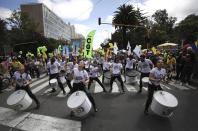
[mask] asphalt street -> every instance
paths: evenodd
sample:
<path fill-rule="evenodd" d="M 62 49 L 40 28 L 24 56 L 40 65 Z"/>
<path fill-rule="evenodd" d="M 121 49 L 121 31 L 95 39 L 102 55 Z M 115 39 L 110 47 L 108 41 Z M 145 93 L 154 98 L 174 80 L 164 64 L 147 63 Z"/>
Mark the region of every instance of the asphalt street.
<path fill-rule="evenodd" d="M 143 112 L 145 103 L 147 96 L 147 88 L 143 88 L 143 92 L 141 94 L 137 94 L 138 88 L 138 84 L 133 85 L 129 84 L 125 84 L 125 88 L 127 92 L 124 94 L 120 93 L 119 90 L 120 85 L 116 82 L 113 87 L 114 88 L 112 93 L 104 93 L 97 83 L 93 84 L 92 83 L 91 92 L 96 102 L 99 111 L 95 114 L 92 110 L 87 117 L 81 119 L 70 116 L 70 110 L 67 106 L 68 95 L 64 96 L 60 90 L 53 94 L 46 93 L 49 88 L 47 76 L 43 75 L 39 80 L 35 79 L 34 83 L 31 87 L 41 103 L 41 106 L 39 110 L 34 110 L 35 104 L 33 103 L 29 109 L 24 112 L 38 116 L 42 115 L 51 119 L 72 120 L 71 122 L 78 122 L 82 125 L 71 128 L 69 124 L 67 129 L 63 127 L 59 129 L 54 127 L 53 129 L 60 130 L 70 130 L 93 131 L 158 131 L 198 131 L 197 117 L 198 119 L 198 105 L 197 101 L 198 97 L 198 92 L 197 87 L 185 86 L 181 86 L 173 82 L 168 84 L 164 84 L 163 89 L 171 93 L 177 98 L 179 103 L 177 108 L 174 113 L 170 118 L 166 118 L 160 117 L 156 115 L 149 109 L 149 115 L 145 116 Z M 3 122 L 3 118 L 0 118 L 0 131 L 16 131 L 20 130 L 29 129 L 23 126 L 19 126 L 21 122 L 14 126 L 10 126 L 9 124 Z M 0 107 L 7 110 L 12 108 L 5 103 L 8 97 L 14 90 L 5 90 L 4 93 L 0 94 Z M 37 127 L 41 126 L 45 130 L 44 125 L 37 123 Z M 32 126 L 31 130 L 42 129 L 33 127 Z M 109 85 L 105 85 L 106 88 L 109 89 Z M 16 111 L 16 114 L 21 113 L 21 112 Z M 68 94 L 68 87 L 66 87 L 67 92 Z M 0 117 L 1 115 L 1 109 L 0 111 Z"/>

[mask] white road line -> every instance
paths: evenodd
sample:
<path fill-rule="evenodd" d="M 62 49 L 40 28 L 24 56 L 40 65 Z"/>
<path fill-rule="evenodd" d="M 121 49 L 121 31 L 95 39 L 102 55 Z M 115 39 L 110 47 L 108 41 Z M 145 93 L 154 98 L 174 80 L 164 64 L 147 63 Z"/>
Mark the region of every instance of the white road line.
<path fill-rule="evenodd" d="M 134 86 L 126 84 L 125 85 L 126 89 L 130 92 L 137 92 L 137 90 Z"/>
<path fill-rule="evenodd" d="M 70 91 L 69 87 L 67 86 L 63 89 L 67 92 L 66 93 L 64 96 L 62 89 L 60 92 L 57 96 L 58 97 L 66 97 L 67 95 Z"/>
<path fill-rule="evenodd" d="M 0 107 L 0 124 L 14 128 L 21 129 L 19 130 L 37 131 L 47 131 L 51 130 L 56 131 L 80 131 L 81 129 L 81 122 L 72 120 L 65 119 L 54 117 L 42 115 L 35 114 L 28 112 L 18 112 L 8 108 Z"/>
<path fill-rule="evenodd" d="M 42 83 L 50 78 L 46 77 L 44 78 L 32 83 L 30 86 L 31 87 L 32 87 L 36 85 Z"/>
<path fill-rule="evenodd" d="M 161 85 L 161 88 L 165 89 L 163 88 L 167 88 L 169 90 L 173 90 L 167 86 L 163 84 L 159 84 Z"/>
<path fill-rule="evenodd" d="M 97 83 L 99 82 L 95 82 L 95 88 L 94 93 L 96 93 L 103 92 L 103 91 L 102 87 Z"/>
<path fill-rule="evenodd" d="M 116 93 L 119 92 L 119 88 L 117 84 L 117 82 L 113 82 L 113 84 L 112 93 Z"/>
<path fill-rule="evenodd" d="M 169 84 L 179 89 L 184 90 L 188 90 L 190 89 L 184 86 L 178 85 L 180 84 L 175 84 L 172 82 L 169 83 Z"/>
<path fill-rule="evenodd" d="M 32 93 L 36 93 L 49 85 L 49 81 L 47 81 L 45 82 L 32 90 Z"/>
<path fill-rule="evenodd" d="M 33 78 L 32 80 L 33 82 L 39 79 L 44 77 L 45 75 L 46 77 L 46 73 L 41 75 L 40 74 L 40 78 Z"/>

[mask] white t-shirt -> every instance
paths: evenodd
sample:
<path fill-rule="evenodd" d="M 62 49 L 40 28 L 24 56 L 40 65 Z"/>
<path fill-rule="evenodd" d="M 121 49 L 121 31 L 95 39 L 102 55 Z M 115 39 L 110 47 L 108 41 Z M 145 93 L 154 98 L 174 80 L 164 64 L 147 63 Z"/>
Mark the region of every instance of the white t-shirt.
<path fill-rule="evenodd" d="M 29 74 L 25 73 L 22 74 L 18 71 L 16 71 L 13 76 L 13 77 L 16 81 L 16 84 L 21 87 L 22 86 L 28 81 L 31 80 L 31 76 Z"/>
<path fill-rule="evenodd" d="M 126 63 L 126 68 L 133 69 L 133 64 L 137 61 L 134 59 L 129 60 L 131 59 L 129 58 L 127 58 Z"/>
<path fill-rule="evenodd" d="M 67 65 L 67 71 L 65 72 L 69 73 L 72 73 L 74 67 L 73 62 L 68 62 Z"/>
<path fill-rule="evenodd" d="M 60 65 L 56 60 L 52 65 L 50 61 L 47 65 L 50 70 L 50 74 L 54 74 L 59 73 L 59 69 Z"/>
<path fill-rule="evenodd" d="M 112 66 L 112 73 L 115 75 L 119 75 L 121 73 L 122 65 L 121 63 L 113 63 Z"/>
<path fill-rule="evenodd" d="M 150 61 L 152 60 L 147 59 L 146 58 L 144 62 L 140 61 L 139 60 L 139 64 L 138 64 L 140 68 L 140 71 L 143 73 L 148 73 L 152 70 L 151 69 L 150 65 L 152 65 L 154 64 Z"/>
<path fill-rule="evenodd" d="M 84 62 L 86 70 L 88 67 L 89 69 L 89 61 L 85 60 L 87 61 Z"/>
<path fill-rule="evenodd" d="M 153 74 L 156 79 L 163 79 L 164 78 L 166 74 L 166 70 L 163 68 L 160 69 L 160 70 L 156 67 L 154 68 L 150 71 L 150 74 Z M 162 80 L 156 81 L 150 81 L 149 79 L 149 83 L 152 84 L 156 85 L 160 85 L 160 81 Z"/>
<path fill-rule="evenodd" d="M 90 68 L 90 72 L 89 76 L 93 78 L 96 77 L 98 77 L 99 69 L 97 66 L 95 67 L 91 65 Z"/>
<path fill-rule="evenodd" d="M 81 70 L 81 71 L 77 68 L 75 68 L 73 69 L 74 73 L 74 79 L 73 83 L 79 83 L 84 81 L 89 77 L 87 71 L 85 70 Z"/>
<path fill-rule="evenodd" d="M 66 61 L 60 61 L 59 65 L 60 63 L 60 70 L 65 70 L 65 67 Z"/>
<path fill-rule="evenodd" d="M 103 70 L 110 70 L 110 65 L 112 65 L 108 62 L 106 60 L 103 64 Z"/>

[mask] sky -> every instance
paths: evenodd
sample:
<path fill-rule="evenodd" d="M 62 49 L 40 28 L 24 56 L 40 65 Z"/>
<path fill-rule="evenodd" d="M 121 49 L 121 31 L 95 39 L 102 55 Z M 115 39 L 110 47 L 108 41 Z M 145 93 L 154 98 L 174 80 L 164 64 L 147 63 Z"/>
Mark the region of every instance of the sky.
<path fill-rule="evenodd" d="M 143 10 L 143 11 L 148 17 L 152 15 L 156 10 L 161 9 L 166 9 L 170 17 L 171 16 L 177 17 L 178 21 L 177 22 L 181 21 L 183 19 L 188 15 L 193 13 L 198 15 L 198 5 L 197 7 L 198 0 L 0 0 L 0 18 L 4 19 L 9 17 L 11 13 L 14 9 L 20 9 L 20 4 L 30 3 L 32 2 L 43 3 L 54 12 L 67 23 L 69 22 L 75 26 L 76 32 L 81 34 L 86 37 L 91 30 L 96 29 L 96 32 L 93 43 L 93 49 L 97 49 L 104 40 L 111 37 L 111 33 L 115 31 L 114 27 L 110 25 L 98 25 L 98 17 L 101 17 L 102 22 L 106 22 L 111 23 L 115 12 L 120 5 L 124 4 L 133 4 L 133 6 L 138 7 Z"/>

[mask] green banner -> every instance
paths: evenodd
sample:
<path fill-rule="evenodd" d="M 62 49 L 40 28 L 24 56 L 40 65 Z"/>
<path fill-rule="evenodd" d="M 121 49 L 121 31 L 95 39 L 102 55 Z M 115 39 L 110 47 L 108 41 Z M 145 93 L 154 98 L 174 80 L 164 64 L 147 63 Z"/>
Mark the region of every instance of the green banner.
<path fill-rule="evenodd" d="M 88 35 L 85 42 L 84 49 L 84 57 L 88 58 L 92 58 L 92 52 L 93 54 L 92 48 L 93 44 L 93 40 L 96 30 L 92 30 Z"/>

